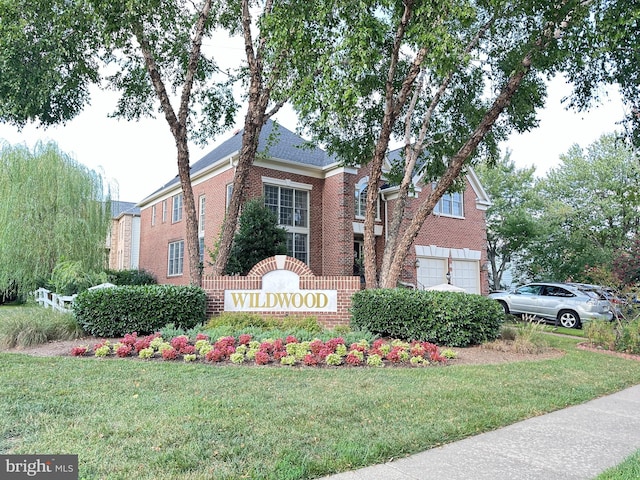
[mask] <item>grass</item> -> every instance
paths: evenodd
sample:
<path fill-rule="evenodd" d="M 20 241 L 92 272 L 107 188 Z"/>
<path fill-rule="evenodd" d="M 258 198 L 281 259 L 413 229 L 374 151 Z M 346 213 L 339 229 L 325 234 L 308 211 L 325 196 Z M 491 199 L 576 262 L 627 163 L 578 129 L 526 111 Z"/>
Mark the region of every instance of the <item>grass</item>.
<path fill-rule="evenodd" d="M 84 334 L 72 314 L 58 312 L 54 310 L 34 305 L 30 306 L 9 307 L 5 306 L 0 308 L 0 346 L 4 348 L 12 348 L 18 346 L 27 347 L 48 342 L 54 340 L 71 340 L 79 338 Z"/>
<path fill-rule="evenodd" d="M 638 450 L 621 464 L 615 467 L 610 469 L 598 476 L 596 480 L 636 480 L 640 478 L 640 450 Z"/>
<path fill-rule="evenodd" d="M 572 336 L 573 337 L 580 337 L 585 338 L 585 328 L 580 329 L 568 328 L 560 326 L 556 327 L 552 325 L 544 325 L 543 330 L 546 332 L 552 332 L 556 334 Z"/>
<path fill-rule="evenodd" d="M 485 366 L 457 366 L 420 368 L 303 368 L 224 366 L 153 361 L 57 357 L 41 358 L 2 353 L 0 377 L 4 392 L 0 399 L 0 453 L 78 453 L 80 464 L 80 478 L 91 479 L 306 479 L 383 462 L 585 401 L 640 383 L 640 362 L 575 349 L 576 339 L 549 337 L 550 346 L 567 350 L 564 357 L 552 360 Z"/>

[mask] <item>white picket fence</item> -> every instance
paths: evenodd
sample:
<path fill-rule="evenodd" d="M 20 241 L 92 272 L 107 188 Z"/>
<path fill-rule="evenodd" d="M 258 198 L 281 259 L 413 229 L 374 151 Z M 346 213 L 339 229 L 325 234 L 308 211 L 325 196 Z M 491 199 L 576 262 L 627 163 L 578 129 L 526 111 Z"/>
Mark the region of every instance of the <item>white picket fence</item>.
<path fill-rule="evenodd" d="M 40 288 L 34 292 L 36 302 L 41 305 L 47 308 L 52 308 L 61 312 L 71 312 L 71 306 L 74 300 L 77 295 L 65 296 L 59 295 L 44 288 Z"/>
<path fill-rule="evenodd" d="M 59 295 L 44 288 L 40 288 L 34 292 L 33 292 L 36 302 L 41 305 L 47 308 L 52 308 L 61 312 L 70 312 L 72 311 L 71 307 L 77 295 L 65 296 Z M 110 283 L 104 283 L 89 288 L 89 290 L 115 287 L 115 285 Z"/>

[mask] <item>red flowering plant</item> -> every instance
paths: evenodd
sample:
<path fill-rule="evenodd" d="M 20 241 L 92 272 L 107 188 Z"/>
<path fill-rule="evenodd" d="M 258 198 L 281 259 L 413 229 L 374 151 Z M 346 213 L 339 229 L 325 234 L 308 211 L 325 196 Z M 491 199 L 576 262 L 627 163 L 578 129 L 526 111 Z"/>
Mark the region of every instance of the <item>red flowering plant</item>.
<path fill-rule="evenodd" d="M 188 344 L 179 349 L 179 354 L 184 355 L 191 355 L 196 354 L 197 350 L 195 346 L 190 344 Z"/>
<path fill-rule="evenodd" d="M 222 350 L 219 348 L 214 347 L 214 348 L 206 353 L 205 357 L 206 361 L 211 362 L 220 362 L 227 359 L 226 351 Z"/>
<path fill-rule="evenodd" d="M 134 344 L 134 348 L 137 354 L 142 350 L 150 348 L 152 341 L 160 336 L 159 332 L 154 334 L 143 337 L 138 337 Z"/>
<path fill-rule="evenodd" d="M 140 337 L 135 332 L 127 335 L 118 343 L 111 345 L 107 339 L 94 345 L 93 350 L 95 356 L 103 357 L 113 355 L 119 357 L 138 356 L 142 358 L 161 358 L 165 360 L 175 360 L 179 358 L 190 361 L 202 360 L 211 363 L 229 362 L 237 364 L 251 362 L 257 365 L 265 365 L 269 364 L 319 366 L 363 365 L 376 366 L 392 365 L 403 366 L 424 366 L 436 363 L 446 363 L 447 359 L 456 357 L 441 352 L 435 344 L 415 341 L 410 343 L 396 340 L 390 342 L 380 338 L 370 345 L 365 339 L 347 346 L 344 339 L 340 337 L 331 338 L 325 342 L 321 340 L 302 341 L 291 335 L 285 338 L 267 339 L 261 342 L 254 340 L 250 334 L 242 334 L 238 338 L 231 336 L 222 337 L 210 344 L 208 334 L 197 334 L 194 342 L 187 335 L 179 335 L 166 342 L 159 333 Z M 86 355 L 90 347 L 77 346 L 71 350 L 71 355 L 78 356 Z"/>
<path fill-rule="evenodd" d="M 71 348 L 71 355 L 76 356 L 82 356 L 86 354 L 88 350 L 88 346 L 76 346 Z"/>
<path fill-rule="evenodd" d="M 269 354 L 263 351 L 258 351 L 255 355 L 255 363 L 258 365 L 265 365 L 271 362 L 271 358 Z"/>
<path fill-rule="evenodd" d="M 176 351 L 180 351 L 184 348 L 189 344 L 189 338 L 185 335 L 180 335 L 171 339 L 170 344 Z"/>
<path fill-rule="evenodd" d="M 317 366 L 319 362 L 319 360 L 317 356 L 312 354 L 306 354 L 303 360 L 303 363 L 308 366 Z"/>
<path fill-rule="evenodd" d="M 132 334 L 125 334 L 124 338 L 119 342 L 130 346 L 133 347 L 138 339 L 138 337 L 137 332 L 133 332 Z"/>
<path fill-rule="evenodd" d="M 170 347 L 163 350 L 162 351 L 162 358 L 165 360 L 175 360 L 178 356 L 178 352 L 174 347 Z"/>
<path fill-rule="evenodd" d="M 129 356 L 133 349 L 133 346 L 129 344 L 125 343 L 121 343 L 115 350 L 116 355 L 119 357 L 123 358 Z"/>

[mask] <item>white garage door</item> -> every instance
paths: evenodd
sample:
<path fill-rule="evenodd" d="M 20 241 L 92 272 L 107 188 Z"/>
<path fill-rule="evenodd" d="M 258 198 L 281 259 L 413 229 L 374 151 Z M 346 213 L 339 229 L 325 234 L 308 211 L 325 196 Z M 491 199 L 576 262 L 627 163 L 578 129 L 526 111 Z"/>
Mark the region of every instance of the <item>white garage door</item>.
<path fill-rule="evenodd" d="M 427 287 L 433 286 L 445 283 L 447 282 L 446 276 L 447 270 L 447 259 L 418 258 L 419 262 L 419 266 L 417 272 L 418 289 L 423 289 Z"/>
<path fill-rule="evenodd" d="M 467 293 L 473 293 L 480 294 L 480 279 L 479 262 L 477 261 L 461 260 L 452 260 L 452 274 L 451 283 L 454 285 L 465 289 Z"/>

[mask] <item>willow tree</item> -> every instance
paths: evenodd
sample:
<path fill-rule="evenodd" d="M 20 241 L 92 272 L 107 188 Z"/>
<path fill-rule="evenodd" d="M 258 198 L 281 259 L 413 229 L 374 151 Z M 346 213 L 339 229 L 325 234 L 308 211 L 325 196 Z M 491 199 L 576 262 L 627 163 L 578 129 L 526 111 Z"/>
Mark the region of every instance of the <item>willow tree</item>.
<path fill-rule="evenodd" d="M 24 146 L 4 146 L 0 151 L 0 226 L 0 292 L 16 285 L 20 294 L 32 291 L 40 282 L 49 278 L 57 263 L 62 260 L 80 262 L 85 272 L 99 272 L 105 268 L 105 243 L 110 222 L 109 202 L 101 175 L 83 166 L 59 150 L 55 144 L 36 144 L 33 151 Z"/>
<path fill-rule="evenodd" d="M 317 30 L 312 53 L 300 51 L 294 75 L 305 75 L 313 56 L 317 57 L 315 75 L 310 81 L 297 83 L 291 98 L 313 137 L 349 164 L 368 164 L 369 184 L 377 188 L 368 188 L 364 232 L 365 279 L 367 287 L 395 287 L 413 241 L 442 195 L 459 187 L 466 167 L 484 157 L 497 158 L 497 145 L 512 131 L 525 131 L 537 126 L 536 109 L 545 105 L 545 77 L 559 72 L 576 54 L 565 46 L 565 36 L 578 36 L 588 28 L 590 2 L 578 0 L 471 1 L 445 0 L 365 0 L 354 10 L 352 2 L 319 1 L 310 13 L 323 21 L 326 28 Z M 389 217 L 383 259 L 377 260 L 374 233 L 375 206 L 387 153 L 393 141 L 403 145 L 401 160 L 393 168 L 393 179 L 399 187 L 399 196 Z M 409 220 L 405 213 L 415 176 L 435 186 L 419 205 L 414 206 Z"/>
<path fill-rule="evenodd" d="M 122 94 L 112 115 L 130 120 L 159 114 L 163 116 L 175 143 L 179 179 L 183 194 L 186 222 L 186 242 L 189 261 L 190 282 L 199 285 L 201 278 L 196 208 L 191 185 L 189 139 L 204 143 L 233 122 L 236 105 L 226 76 L 222 75 L 212 55 L 205 54 L 202 47 L 204 39 L 211 37 L 215 30 L 229 20 L 225 2 L 218 0 L 201 0 L 194 2 L 170 0 L 150 0 L 116 1 L 87 0 L 72 2 L 64 0 L 7 0 L 0 4 L 0 60 L 4 73 L 0 76 L 0 120 L 21 126 L 28 122 L 36 122 L 45 126 L 65 122 L 79 113 L 89 102 L 88 88 L 93 84 L 118 91 Z"/>

